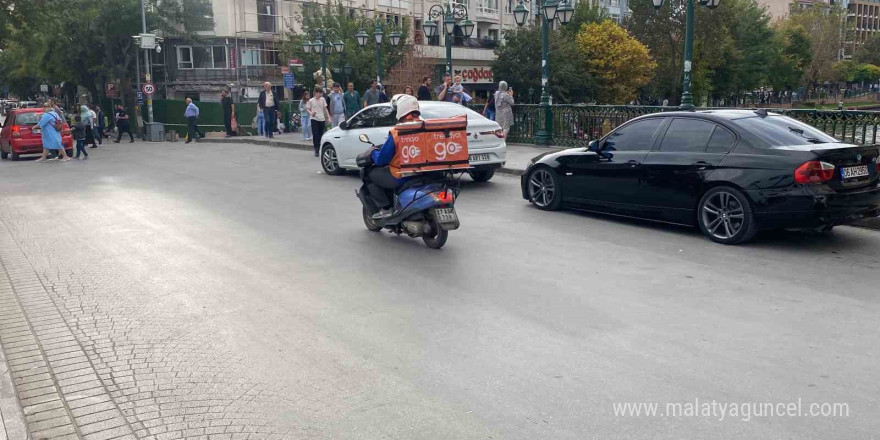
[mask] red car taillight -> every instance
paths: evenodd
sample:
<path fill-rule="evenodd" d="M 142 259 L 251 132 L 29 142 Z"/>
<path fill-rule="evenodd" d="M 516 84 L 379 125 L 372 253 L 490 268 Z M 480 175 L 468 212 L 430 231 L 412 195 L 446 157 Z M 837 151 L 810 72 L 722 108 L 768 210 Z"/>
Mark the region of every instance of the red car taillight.
<path fill-rule="evenodd" d="M 499 138 L 504 138 L 503 130 L 501 129 L 497 129 L 499 130 L 479 132 L 482 135 L 494 135 Z"/>
<path fill-rule="evenodd" d="M 20 138 L 21 136 L 20 127 L 16 125 L 11 127 L 12 133 L 12 138 Z"/>
<path fill-rule="evenodd" d="M 452 203 L 454 200 L 454 193 L 450 190 L 446 190 L 444 191 L 440 191 L 432 193 L 432 197 L 438 202 L 445 203 Z"/>
<path fill-rule="evenodd" d="M 834 175 L 835 165 L 826 162 L 816 161 L 809 161 L 804 163 L 796 169 L 794 173 L 795 181 L 798 183 L 823 183 L 832 179 Z"/>

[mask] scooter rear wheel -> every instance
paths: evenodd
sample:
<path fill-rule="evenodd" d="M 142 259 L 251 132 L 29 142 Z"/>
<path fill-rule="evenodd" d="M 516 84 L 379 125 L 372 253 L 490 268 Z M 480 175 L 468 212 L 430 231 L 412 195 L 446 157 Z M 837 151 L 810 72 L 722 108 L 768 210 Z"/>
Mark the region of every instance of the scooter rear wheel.
<path fill-rule="evenodd" d="M 363 220 L 368 230 L 375 232 L 381 231 L 382 227 L 377 225 L 375 221 L 373 220 L 371 215 L 364 206 L 362 209 Z"/>
<path fill-rule="evenodd" d="M 427 221 L 430 226 L 432 234 L 426 234 L 421 236 L 426 246 L 433 249 L 439 249 L 445 245 L 448 237 L 448 231 L 439 227 L 439 224 L 432 218 Z"/>

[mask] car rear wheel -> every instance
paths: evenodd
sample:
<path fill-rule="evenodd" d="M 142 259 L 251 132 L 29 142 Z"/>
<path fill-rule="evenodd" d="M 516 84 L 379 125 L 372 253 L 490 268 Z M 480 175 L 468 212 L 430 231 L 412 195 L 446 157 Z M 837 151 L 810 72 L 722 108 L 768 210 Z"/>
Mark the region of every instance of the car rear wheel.
<path fill-rule="evenodd" d="M 337 155 L 334 147 L 328 144 L 325 144 L 322 150 L 321 157 L 321 164 L 324 172 L 329 175 L 338 175 L 342 174 L 342 169 L 339 165 Z"/>
<path fill-rule="evenodd" d="M 6 160 L 7 158 L 8 160 L 8 153 L 4 151 L 0 151 L 0 159 Z"/>
<path fill-rule="evenodd" d="M 19 160 L 20 156 L 20 155 L 14 152 L 13 151 L 10 155 L 10 159 L 13 161 L 15 161 Z"/>
<path fill-rule="evenodd" d="M 470 171 L 470 175 L 472 179 L 476 182 L 485 182 L 490 180 L 494 176 L 495 172 L 495 168 L 486 168 L 488 169 L 476 170 Z"/>
<path fill-rule="evenodd" d="M 542 210 L 554 210 L 558 209 L 561 203 L 561 188 L 559 184 L 559 179 L 553 171 L 547 168 L 538 168 L 530 173 L 527 183 L 527 192 L 529 200 L 533 205 Z"/>
<path fill-rule="evenodd" d="M 738 190 L 730 187 L 723 186 L 710 189 L 704 194 L 699 203 L 697 216 L 700 228 L 704 234 L 711 240 L 718 243 L 730 245 L 739 244 L 752 239 L 758 230 L 751 205 L 746 196 Z"/>

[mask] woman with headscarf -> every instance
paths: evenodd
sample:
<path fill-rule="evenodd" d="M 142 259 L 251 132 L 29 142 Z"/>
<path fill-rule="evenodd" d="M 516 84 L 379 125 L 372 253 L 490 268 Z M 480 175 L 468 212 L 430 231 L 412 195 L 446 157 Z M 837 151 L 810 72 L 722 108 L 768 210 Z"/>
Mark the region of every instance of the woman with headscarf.
<path fill-rule="evenodd" d="M 506 138 L 513 123 L 513 104 L 514 106 L 513 90 L 508 88 L 508 84 L 504 81 L 500 81 L 499 88 L 494 97 L 495 105 L 495 115 L 496 121 L 501 127 Z"/>
<path fill-rule="evenodd" d="M 61 131 L 56 128 L 56 122 L 64 123 L 63 118 L 54 109 L 53 101 L 45 101 L 43 108 L 44 112 L 38 123 L 42 133 L 43 154 L 36 162 L 46 162 L 50 150 L 57 151 L 58 149 L 65 162 L 70 160 L 65 151 L 62 144 Z"/>
<path fill-rule="evenodd" d="M 81 105 L 80 110 L 80 115 L 81 119 L 86 131 L 85 143 L 86 145 L 90 144 L 93 146 L 90 148 L 97 148 L 96 141 L 93 132 L 94 120 L 92 117 L 90 109 L 85 105 Z"/>

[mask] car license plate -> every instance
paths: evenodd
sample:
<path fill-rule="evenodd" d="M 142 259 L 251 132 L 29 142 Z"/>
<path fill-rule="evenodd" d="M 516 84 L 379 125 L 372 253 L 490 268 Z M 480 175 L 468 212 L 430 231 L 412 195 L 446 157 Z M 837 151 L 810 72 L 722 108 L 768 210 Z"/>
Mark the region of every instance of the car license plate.
<path fill-rule="evenodd" d="M 33 134 L 41 134 L 41 129 L 39 128 L 34 128 L 32 131 Z"/>
<path fill-rule="evenodd" d="M 486 161 L 490 160 L 490 155 L 488 154 L 474 154 L 469 156 L 469 161 L 472 162 Z"/>
<path fill-rule="evenodd" d="M 844 179 L 854 178 L 867 176 L 869 175 L 868 166 L 865 165 L 863 166 L 845 167 L 841 168 L 841 178 Z"/>
<path fill-rule="evenodd" d="M 454 208 L 439 208 L 434 210 L 433 214 L 438 223 L 454 223 L 458 221 L 456 212 Z"/>

